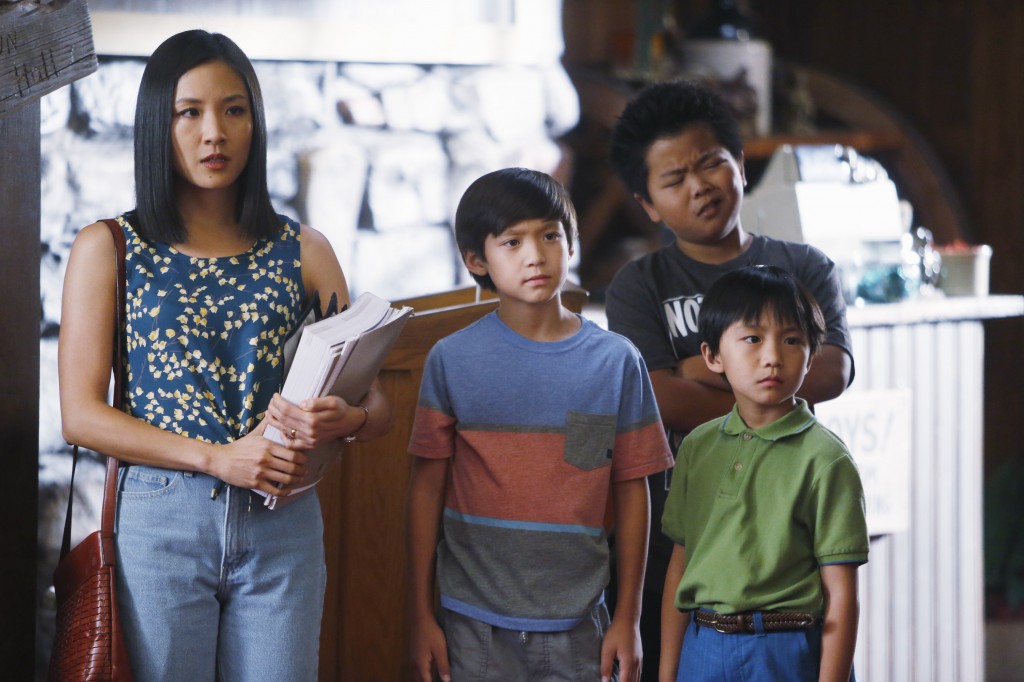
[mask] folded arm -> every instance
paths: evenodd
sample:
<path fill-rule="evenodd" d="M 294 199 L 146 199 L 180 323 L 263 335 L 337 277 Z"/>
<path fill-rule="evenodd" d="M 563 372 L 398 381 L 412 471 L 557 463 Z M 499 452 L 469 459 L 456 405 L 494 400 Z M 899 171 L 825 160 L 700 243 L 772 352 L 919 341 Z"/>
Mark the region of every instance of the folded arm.
<path fill-rule="evenodd" d="M 732 409 L 734 398 L 730 388 L 720 375 L 708 369 L 701 355 L 681 360 L 674 369 L 652 370 L 650 375 L 661 415 L 666 427 L 676 431 L 688 431 L 703 423 L 726 414 Z M 835 398 L 844 391 L 849 382 L 852 363 L 847 353 L 837 346 L 825 343 L 814 359 L 798 395 L 813 404 Z"/>

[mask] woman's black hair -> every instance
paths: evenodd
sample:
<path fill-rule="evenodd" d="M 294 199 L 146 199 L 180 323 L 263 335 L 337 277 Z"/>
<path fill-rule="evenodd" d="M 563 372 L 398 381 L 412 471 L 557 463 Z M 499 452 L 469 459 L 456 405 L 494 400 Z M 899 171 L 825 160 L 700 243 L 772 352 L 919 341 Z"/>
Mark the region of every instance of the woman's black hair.
<path fill-rule="evenodd" d="M 528 220 L 559 221 L 565 230 L 570 248 L 577 236 L 577 219 L 575 210 L 568 193 L 561 184 L 543 172 L 522 168 L 506 168 L 483 175 L 469 186 L 460 200 L 455 217 L 455 235 L 460 254 L 474 253 L 483 258 L 485 241 L 488 235 L 496 236 L 513 225 Z M 495 287 L 490 275 L 471 274 L 480 286 L 493 291 Z"/>
<path fill-rule="evenodd" d="M 267 184 L 267 136 L 261 90 L 252 63 L 237 45 L 226 36 L 201 30 L 189 30 L 168 38 L 154 52 L 148 61 L 141 80 L 136 107 L 134 134 L 134 151 L 136 194 L 136 209 L 127 217 L 145 239 L 178 244 L 187 240 L 187 230 L 176 202 L 174 155 L 171 132 L 174 113 L 174 95 L 179 79 L 187 72 L 206 63 L 219 61 L 233 69 L 246 85 L 252 117 L 252 138 L 247 164 L 239 178 L 235 215 L 244 234 L 254 239 L 269 238 L 277 233 L 281 225 L 271 202 Z"/>
<path fill-rule="evenodd" d="M 738 322 L 756 324 L 763 314 L 770 313 L 778 323 L 793 324 L 802 330 L 807 339 L 811 355 L 816 354 L 826 337 L 824 317 L 813 296 L 800 281 L 785 269 L 769 265 L 753 265 L 724 274 L 708 290 L 702 302 L 698 319 L 698 329 L 701 339 L 713 354 L 718 355 L 722 335 L 730 326 Z"/>

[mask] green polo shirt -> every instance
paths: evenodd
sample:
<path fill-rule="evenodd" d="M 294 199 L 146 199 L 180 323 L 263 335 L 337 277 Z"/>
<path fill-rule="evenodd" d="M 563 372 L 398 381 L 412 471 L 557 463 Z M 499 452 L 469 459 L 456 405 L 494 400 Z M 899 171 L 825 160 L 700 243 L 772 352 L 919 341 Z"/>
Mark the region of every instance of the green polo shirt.
<path fill-rule="evenodd" d="M 677 590 L 675 604 L 678 609 L 708 608 L 721 613 L 769 610 L 821 613 L 823 599 L 819 571 L 821 565 L 841 563 L 861 564 L 867 562 L 868 544 L 862 487 L 857 469 L 843 441 L 817 421 L 803 400 L 789 414 L 757 431 L 746 427 L 737 410 L 694 429 L 681 443 L 662 522 L 664 533 L 686 549 L 686 570 Z"/>

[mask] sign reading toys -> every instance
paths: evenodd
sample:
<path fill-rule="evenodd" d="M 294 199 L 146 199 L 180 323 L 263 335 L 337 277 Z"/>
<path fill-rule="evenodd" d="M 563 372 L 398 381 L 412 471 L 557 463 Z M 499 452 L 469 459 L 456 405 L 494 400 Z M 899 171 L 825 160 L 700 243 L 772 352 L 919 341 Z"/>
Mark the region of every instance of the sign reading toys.
<path fill-rule="evenodd" d="M 872 536 L 907 530 L 909 522 L 909 468 L 911 453 L 912 391 L 903 389 L 849 391 L 835 399 L 815 406 L 816 416 L 820 422 L 839 436 L 846 444 L 858 466 L 864 488 L 868 531 Z"/>

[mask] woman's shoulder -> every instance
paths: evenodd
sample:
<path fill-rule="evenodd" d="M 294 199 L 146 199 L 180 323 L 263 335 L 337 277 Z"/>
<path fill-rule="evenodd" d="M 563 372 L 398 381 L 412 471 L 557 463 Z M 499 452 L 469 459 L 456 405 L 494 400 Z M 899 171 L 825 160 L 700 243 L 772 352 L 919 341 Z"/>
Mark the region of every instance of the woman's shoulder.
<path fill-rule="evenodd" d="M 297 234 L 301 252 L 301 258 L 304 266 L 320 263 L 324 261 L 337 264 L 337 258 L 330 240 L 322 233 L 309 225 L 295 221 L 290 221 L 284 228 L 293 230 Z"/>
<path fill-rule="evenodd" d="M 75 238 L 73 248 L 79 251 L 90 251 L 102 249 L 112 249 L 114 244 L 111 231 L 107 224 L 101 220 L 82 227 Z"/>
<path fill-rule="evenodd" d="M 299 237 L 300 241 L 312 246 L 319 248 L 331 246 L 329 241 L 323 233 L 308 225 L 294 220 L 289 220 L 286 224 L 286 229 L 291 228 Z"/>
<path fill-rule="evenodd" d="M 112 264 L 115 251 L 115 245 L 111 231 L 103 221 L 98 221 L 81 228 L 75 237 L 72 245 L 65 276 L 65 287 L 72 283 L 72 288 L 87 289 L 94 287 L 113 288 L 115 280 L 115 271 L 113 267 L 97 267 L 98 262 Z"/>
<path fill-rule="evenodd" d="M 347 282 L 336 254 L 328 238 L 317 230 L 305 224 L 293 221 L 289 224 L 298 231 L 299 251 L 303 282 L 306 291 L 319 291 L 322 299 L 327 300 L 330 293 L 336 293 L 339 298 L 339 305 L 349 303 Z"/>

